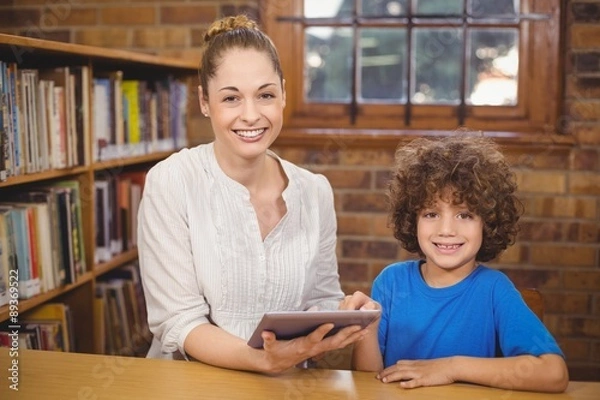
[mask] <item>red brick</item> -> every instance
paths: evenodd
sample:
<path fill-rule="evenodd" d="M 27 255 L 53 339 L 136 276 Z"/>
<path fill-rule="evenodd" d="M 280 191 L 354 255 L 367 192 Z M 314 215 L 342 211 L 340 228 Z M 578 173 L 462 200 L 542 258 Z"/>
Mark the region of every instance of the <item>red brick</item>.
<path fill-rule="evenodd" d="M 557 289 L 562 287 L 561 272 L 553 270 L 531 269 L 501 269 L 511 280 L 517 287 L 526 288 L 535 288 L 540 290 L 544 295 L 544 291 L 550 289 Z"/>
<path fill-rule="evenodd" d="M 513 264 L 518 265 L 525 261 L 525 257 L 526 253 L 523 247 L 517 244 L 514 244 L 506 249 L 505 251 L 500 254 L 498 258 L 498 262 L 504 264 Z"/>
<path fill-rule="evenodd" d="M 590 356 L 590 340 L 584 339 L 563 339 L 558 342 L 561 349 L 569 361 L 585 361 L 589 360 Z"/>
<path fill-rule="evenodd" d="M 395 259 L 398 252 L 398 245 L 394 242 L 364 240 L 342 240 L 342 257 L 349 258 L 380 259 Z"/>
<path fill-rule="evenodd" d="M 337 189 L 345 188 L 366 189 L 371 188 L 371 172 L 363 170 L 335 169 L 324 169 L 321 173 L 327 177 L 333 187 Z"/>
<path fill-rule="evenodd" d="M 590 125 L 586 123 L 574 122 L 569 125 L 572 133 L 578 143 L 580 143 L 583 145 L 593 145 L 600 146 L 600 125 Z M 600 89 L 599 91 L 598 97 L 600 97 Z"/>
<path fill-rule="evenodd" d="M 153 7 L 108 7 L 101 10 L 101 23 L 108 25 L 148 25 L 157 23 L 156 9 Z"/>
<path fill-rule="evenodd" d="M 524 204 L 526 216 L 545 217 L 565 217 L 591 219 L 596 219 L 598 214 L 598 204 L 595 198 L 585 197 L 558 197 L 554 196 L 550 197 L 542 196 L 522 196 L 520 197 Z M 522 221 L 528 221 L 525 217 Z"/>
<path fill-rule="evenodd" d="M 78 31 L 75 36 L 77 43 L 101 47 L 118 48 L 128 48 L 130 44 L 129 39 L 130 36 L 128 30 L 120 28 L 97 28 L 95 29 L 87 29 Z"/>
<path fill-rule="evenodd" d="M 595 341 L 592 345 L 591 360 L 596 362 L 600 362 L 600 341 L 596 342 Z"/>
<path fill-rule="evenodd" d="M 567 169 L 569 157 L 570 149 L 565 147 L 554 147 L 550 145 L 540 146 L 534 143 L 528 143 L 525 145 L 522 144 L 518 146 L 504 147 L 503 152 L 511 165 L 516 169 L 524 168 L 543 169 Z"/>
<path fill-rule="evenodd" d="M 570 117 L 576 120 L 583 121 L 593 121 L 597 120 L 600 114 L 600 104 L 597 100 L 593 99 L 594 100 L 582 100 L 568 101 L 566 105 L 567 113 Z"/>
<path fill-rule="evenodd" d="M 545 308 L 545 312 L 549 313 L 570 314 L 589 314 L 591 310 L 591 295 L 582 293 L 555 293 L 545 292 L 543 295 Z"/>
<path fill-rule="evenodd" d="M 159 28 L 153 27 L 151 28 L 136 29 L 133 31 L 132 44 L 134 47 L 147 48 L 151 49 L 152 48 L 159 47 L 163 49 L 174 48 L 183 48 L 187 46 L 188 42 L 188 28 Z"/>
<path fill-rule="evenodd" d="M 371 216 L 367 215 L 348 215 L 340 213 L 337 215 L 338 231 L 338 235 L 366 235 L 370 234 L 372 220 Z"/>
<path fill-rule="evenodd" d="M 41 15 L 39 10 L 24 9 L 20 10 L 3 9 L 0 13 L 0 25 L 2 29 L 13 28 L 26 28 L 31 34 L 26 36 L 43 38 L 43 30 L 37 25 Z M 41 34 L 36 34 L 38 32 Z"/>
<path fill-rule="evenodd" d="M 531 245 L 530 250 L 531 262 L 536 265 L 569 266 L 592 266 L 596 265 L 596 249 L 592 247 L 574 246 Z"/>
<path fill-rule="evenodd" d="M 569 271 L 565 273 L 564 280 L 565 288 L 568 289 L 585 290 L 600 291 L 600 271 Z"/>
<path fill-rule="evenodd" d="M 368 265 L 365 263 L 339 262 L 339 268 L 338 268 L 341 280 L 347 283 L 350 282 L 368 282 L 369 272 Z"/>
<path fill-rule="evenodd" d="M 177 7 L 169 6 L 162 7 L 160 12 L 160 22 L 164 24 L 188 24 L 192 25 L 205 23 L 209 23 L 217 18 L 217 11 L 216 7 L 207 5 L 205 6 L 197 6 L 178 6 Z"/>
<path fill-rule="evenodd" d="M 576 25 L 571 26 L 571 31 L 569 47 L 573 49 L 586 49 L 591 48 L 593 49 L 598 47 L 598 37 L 600 37 L 600 25 Z"/>
<path fill-rule="evenodd" d="M 347 193 L 342 196 L 342 210 L 346 211 L 361 212 L 387 212 L 387 197 L 382 193 L 374 193 L 371 192 L 367 193 Z"/>
<path fill-rule="evenodd" d="M 45 12 L 40 19 L 40 26 L 51 29 L 60 26 L 60 27 L 73 26 L 83 26 L 96 25 L 98 22 L 97 10 L 89 8 L 84 9 L 72 8 L 71 8 L 63 12 L 56 13 L 50 12 Z"/>
<path fill-rule="evenodd" d="M 529 221 L 525 220 L 520 223 L 521 231 L 519 235 L 519 239 L 522 240 L 538 242 L 549 241 L 561 241 L 564 236 L 564 226 L 560 222 L 552 221 Z"/>
<path fill-rule="evenodd" d="M 393 238 L 393 229 L 389 223 L 389 219 L 388 214 L 373 214 L 369 217 L 373 220 L 373 235 L 377 237 Z"/>
<path fill-rule="evenodd" d="M 569 184 L 568 191 L 573 194 L 580 195 L 589 195 L 600 196 L 600 173 L 583 172 L 579 172 L 570 174 Z"/>
<path fill-rule="evenodd" d="M 374 166 L 382 166 L 386 168 L 391 168 L 394 164 L 394 151 L 390 150 L 381 150 L 347 149 L 342 151 L 341 162 L 345 165 Z"/>
<path fill-rule="evenodd" d="M 599 339 L 600 337 L 600 318 L 565 317 L 560 317 L 559 320 L 558 331 L 561 336 L 572 336 L 585 337 Z"/>
<path fill-rule="evenodd" d="M 564 172 L 544 171 L 525 171 L 517 170 L 516 172 L 519 191 L 525 193 L 529 192 L 534 193 L 549 193 L 560 194 L 566 192 L 566 175 Z"/>
<path fill-rule="evenodd" d="M 573 152 L 573 169 L 578 170 L 596 171 L 600 171 L 600 151 L 597 149 L 578 149 Z"/>
<path fill-rule="evenodd" d="M 600 97 L 600 78 L 595 77 L 593 78 L 583 78 L 575 76 L 568 76 L 566 80 L 565 98 L 571 100 L 575 100 L 579 101 L 585 99 L 592 99 Z"/>
<path fill-rule="evenodd" d="M 594 365 L 587 363 L 581 364 L 568 362 L 569 377 L 571 381 L 598 381 L 598 377 L 600 376 L 600 366 Z"/>

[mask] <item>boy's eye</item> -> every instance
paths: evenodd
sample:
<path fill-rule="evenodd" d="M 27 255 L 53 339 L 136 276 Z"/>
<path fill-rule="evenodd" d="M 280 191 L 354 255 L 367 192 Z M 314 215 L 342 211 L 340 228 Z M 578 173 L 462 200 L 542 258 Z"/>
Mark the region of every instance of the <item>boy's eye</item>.
<path fill-rule="evenodd" d="M 469 219 L 473 218 L 471 214 L 469 213 L 459 213 L 458 216 L 460 219 Z"/>
<path fill-rule="evenodd" d="M 434 212 L 425 212 L 424 214 L 423 212 L 423 217 L 426 218 L 434 218 L 438 215 Z"/>

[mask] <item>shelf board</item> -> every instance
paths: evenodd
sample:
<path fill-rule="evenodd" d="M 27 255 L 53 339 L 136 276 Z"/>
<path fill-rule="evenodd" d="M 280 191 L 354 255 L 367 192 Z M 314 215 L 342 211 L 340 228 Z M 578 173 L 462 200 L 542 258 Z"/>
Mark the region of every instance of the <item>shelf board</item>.
<path fill-rule="evenodd" d="M 96 171 L 101 170 L 117 168 L 132 165 L 154 162 L 161 160 L 173 153 L 173 151 L 167 151 L 165 152 L 160 152 L 137 156 L 116 159 L 97 162 L 92 165 L 92 169 Z"/>
<path fill-rule="evenodd" d="M 0 188 L 5 187 L 22 184 L 36 182 L 70 176 L 84 173 L 90 169 L 85 166 L 80 166 L 64 169 L 57 169 L 45 171 L 42 172 L 8 177 L 7 180 L 0 182 Z"/>
<path fill-rule="evenodd" d="M 93 271 L 95 276 L 98 276 L 110 271 L 128 262 L 136 260 L 138 256 L 137 248 L 135 248 L 122 253 L 113 257 L 110 261 L 94 265 Z"/>
<path fill-rule="evenodd" d="M 37 62 L 45 59 L 49 56 L 75 59 L 81 61 L 87 61 L 116 64 L 134 64 L 159 67 L 165 69 L 188 71 L 196 71 L 198 67 L 195 61 L 184 58 L 180 59 L 139 52 L 133 52 L 125 50 L 46 40 L 35 38 L 5 34 L 0 34 L 0 54 L 19 63 L 26 62 L 31 59 Z"/>
<path fill-rule="evenodd" d="M 60 287 L 33 297 L 29 299 L 19 299 L 18 304 L 18 308 L 19 320 L 25 312 L 51 300 L 62 294 L 69 292 L 75 288 L 93 280 L 93 273 L 89 271 L 78 278 L 77 282 L 65 285 Z M 0 321 L 7 321 L 9 317 L 9 305 L 0 306 Z"/>

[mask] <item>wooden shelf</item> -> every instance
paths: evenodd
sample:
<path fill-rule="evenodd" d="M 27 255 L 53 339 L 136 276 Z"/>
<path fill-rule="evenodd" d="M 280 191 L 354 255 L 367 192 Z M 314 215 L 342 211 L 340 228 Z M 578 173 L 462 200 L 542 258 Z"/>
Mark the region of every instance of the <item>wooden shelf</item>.
<path fill-rule="evenodd" d="M 174 152 L 169 151 L 167 152 L 161 152 L 144 155 L 130 157 L 104 161 L 100 162 L 97 162 L 92 165 L 92 169 L 96 171 L 100 170 L 123 167 L 125 166 L 155 162 L 164 159 Z"/>
<path fill-rule="evenodd" d="M 96 277 L 106 273 L 120 266 L 132 261 L 136 260 L 138 255 L 137 249 L 133 249 L 126 252 L 119 254 L 109 261 L 104 263 L 98 264 L 95 265 L 93 271 Z"/>
<path fill-rule="evenodd" d="M 62 178 L 67 178 L 87 171 L 89 167 L 73 167 L 73 168 L 53 170 L 46 171 L 38 173 L 29 174 L 7 177 L 9 178 L 5 181 L 0 182 L 0 188 L 5 187 L 18 185 L 35 182 L 38 182 L 46 180 L 52 180 Z"/>
<path fill-rule="evenodd" d="M 79 278 L 76 283 L 66 285 L 56 289 L 49 291 L 28 299 L 20 299 L 18 302 L 18 312 L 20 317 L 25 312 L 51 300 L 63 294 L 67 293 L 80 286 L 93 280 L 94 276 L 92 272 L 88 271 Z M 9 305 L 0 307 L 0 321 L 6 321 L 9 317 Z"/>
<path fill-rule="evenodd" d="M 0 34 L 0 59 L 14 61 L 27 64 L 31 62 L 38 63 L 43 60 L 51 62 L 47 57 L 51 56 L 60 60 L 66 60 L 71 63 L 82 62 L 82 61 L 115 66 L 137 66 L 154 67 L 175 72 L 179 71 L 187 73 L 191 70 L 197 70 L 198 65 L 186 59 L 178 59 L 159 56 L 151 54 L 132 52 L 123 50 L 44 40 L 35 38 L 16 36 L 5 34 Z"/>
<path fill-rule="evenodd" d="M 130 174 L 123 180 L 133 182 L 135 173 L 142 172 L 177 150 L 156 152 L 149 154 L 126 156 L 115 159 L 91 163 L 86 165 L 9 177 L 0 183 L 0 201 L 7 198 L 7 194 L 13 195 L 30 190 L 34 186 L 51 184 L 68 180 L 77 181 L 80 189 L 81 215 L 78 220 L 85 256 L 85 272 L 76 278 L 76 283 L 68 284 L 27 299 L 19 299 L 17 305 L 19 318 L 24 313 L 48 302 L 63 302 L 69 305 L 73 318 L 77 351 L 94 352 L 104 348 L 103 311 L 98 311 L 94 303 L 103 275 L 136 261 L 138 256 L 137 249 L 128 250 L 103 263 L 93 264 L 96 245 L 97 226 L 95 214 L 100 203 L 96 197 L 99 181 L 108 182 L 107 175 L 111 178 L 118 177 L 123 173 Z M 172 82 L 176 80 L 183 82 L 189 93 L 193 79 L 197 79 L 197 64 L 187 59 L 176 59 L 141 53 L 43 40 L 39 39 L 0 34 L 0 61 L 13 64 L 12 68 L 19 70 L 29 69 L 47 72 L 51 68 L 70 67 L 69 70 L 86 70 L 86 80 L 77 81 L 81 92 L 85 90 L 82 82 L 88 82 L 87 93 L 93 94 L 95 88 L 93 78 L 113 76 L 117 70 L 122 79 L 150 82 L 145 88 L 155 91 L 156 97 L 168 95 L 168 100 L 161 104 L 172 104 L 170 88 L 160 94 L 154 82 Z M 94 132 L 84 137 L 82 131 L 77 131 L 77 143 L 84 145 L 77 149 L 79 160 L 86 160 L 100 144 L 94 147 Z M 191 106 L 197 104 L 188 95 L 177 103 L 187 108 L 187 127 L 190 131 Z M 8 324 L 12 306 L 0 306 L 0 324 Z M 93 103 L 95 98 L 92 94 L 87 124 L 93 130 L 94 126 Z M 110 241 L 123 240 L 125 246 L 130 237 L 116 239 L 116 234 Z M 166 145 L 164 136 L 160 136 L 160 146 Z M 117 194 L 111 199 L 113 206 L 117 201 Z M 20 146 L 24 155 L 28 146 Z M 136 185 L 143 188 L 143 178 Z M 162 114 L 163 121 L 172 116 Z M 163 127 L 162 132 L 169 132 L 169 128 Z M 158 113 L 164 109 L 156 105 Z M 135 229 L 127 225 L 126 229 Z"/>

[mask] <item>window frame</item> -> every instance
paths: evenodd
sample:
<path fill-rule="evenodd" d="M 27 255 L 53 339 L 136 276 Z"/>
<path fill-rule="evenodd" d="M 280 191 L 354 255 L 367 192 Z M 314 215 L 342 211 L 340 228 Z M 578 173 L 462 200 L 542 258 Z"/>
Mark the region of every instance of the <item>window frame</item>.
<path fill-rule="evenodd" d="M 519 48 L 519 104 L 515 106 L 464 106 L 464 125 L 458 126 L 457 106 L 419 105 L 412 104 L 410 108 L 411 118 L 410 126 L 405 125 L 405 105 L 385 105 L 357 104 L 357 116 L 353 125 L 350 121 L 350 104 L 305 104 L 302 78 L 304 71 L 303 62 L 297 62 L 304 59 L 303 38 L 303 24 L 279 20 L 283 17 L 303 17 L 303 2 L 292 0 L 261 0 L 261 24 L 272 39 L 279 51 L 286 84 L 287 99 L 284 114 L 284 131 L 278 143 L 305 143 L 308 135 L 312 141 L 331 140 L 364 144 L 376 138 L 392 140 L 397 143 L 398 137 L 410 137 L 428 135 L 446 135 L 458 129 L 481 131 L 486 135 L 530 142 L 565 142 L 564 134 L 559 123 L 563 86 L 561 73 L 562 57 L 562 23 L 561 0 L 521 0 L 521 13 L 547 14 L 550 18 L 544 22 L 523 21 Z M 556 134 L 563 137 L 556 140 Z"/>

